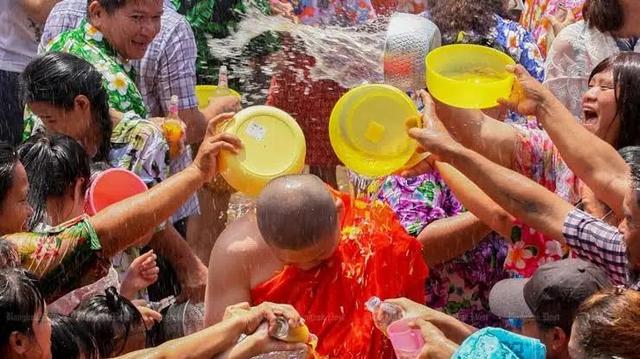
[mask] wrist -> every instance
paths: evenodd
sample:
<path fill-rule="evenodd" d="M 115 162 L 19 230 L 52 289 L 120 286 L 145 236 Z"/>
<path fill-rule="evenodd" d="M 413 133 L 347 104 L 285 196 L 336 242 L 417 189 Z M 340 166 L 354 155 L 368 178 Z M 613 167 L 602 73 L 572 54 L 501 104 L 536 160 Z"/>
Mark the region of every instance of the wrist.
<path fill-rule="evenodd" d="M 207 176 L 204 170 L 199 167 L 194 160 L 188 167 L 184 169 L 181 173 L 184 173 L 185 176 L 188 176 L 193 179 L 198 181 L 199 186 L 200 186 L 204 185 L 207 180 Z"/>
<path fill-rule="evenodd" d="M 126 283 L 126 279 L 124 280 L 122 284 L 119 291 L 120 295 L 130 300 L 133 300 L 137 291 L 136 290 Z"/>
<path fill-rule="evenodd" d="M 555 112 L 553 109 L 558 103 L 558 101 L 552 94 L 552 93 L 545 89 L 540 95 L 538 100 L 538 104 L 536 108 L 535 115 L 538 120 L 542 122 L 547 119 L 549 119 L 551 115 Z"/>
<path fill-rule="evenodd" d="M 440 160 L 451 164 L 457 160 L 455 159 L 461 158 L 468 149 L 459 143 L 454 141 L 453 143 L 443 148 L 438 155 Z"/>

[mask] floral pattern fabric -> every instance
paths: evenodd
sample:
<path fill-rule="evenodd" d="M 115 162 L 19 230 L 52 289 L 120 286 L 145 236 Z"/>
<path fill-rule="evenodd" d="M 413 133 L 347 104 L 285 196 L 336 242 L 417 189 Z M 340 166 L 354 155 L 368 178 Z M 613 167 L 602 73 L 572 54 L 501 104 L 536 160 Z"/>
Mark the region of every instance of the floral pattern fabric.
<path fill-rule="evenodd" d="M 52 228 L 38 232 L 20 233 L 8 235 L 3 238 L 14 244 L 21 258 L 22 266 L 40 278 L 39 288 L 48 303 L 73 290 L 92 283 L 103 277 L 108 273 L 110 262 L 102 256 L 100 241 L 94 229 L 85 215 Z"/>
<path fill-rule="evenodd" d="M 516 126 L 517 136 L 514 152 L 514 169 L 518 172 L 531 179 L 555 193 L 568 202 L 575 203 L 580 199 L 580 185 L 579 180 L 562 159 L 559 152 L 545 131 L 537 129 L 530 129 L 519 126 Z"/>
<path fill-rule="evenodd" d="M 544 80 L 544 59 L 531 33 L 519 24 L 496 15 L 496 25 L 491 31 L 491 35 L 497 43 L 501 45 L 514 60 L 525 68 L 536 79 L 541 82 Z"/>
<path fill-rule="evenodd" d="M 169 177 L 169 166 L 168 145 L 163 134 L 153 122 L 143 119 L 131 112 L 125 114 L 118 124 L 114 126 L 111 138 L 111 150 L 109 154 L 109 161 L 111 166 L 126 169 L 135 173 L 146 183 L 148 187 L 152 187 Z"/>
<path fill-rule="evenodd" d="M 564 246 L 556 240 L 550 239 L 540 232 L 519 221 L 518 220 L 512 230 L 511 239 L 514 244 L 510 246 L 505 263 L 505 269 L 519 277 L 527 278 L 531 277 L 538 268 L 544 264 L 564 259 L 574 255 L 568 246 Z"/>
<path fill-rule="evenodd" d="M 580 181 L 568 167 L 544 130 L 529 129 L 518 126 L 516 145 L 514 152 L 515 156 L 514 169 L 555 193 L 570 203 L 576 203 L 580 198 Z M 510 248 L 505 265 L 506 269 L 526 278 L 532 276 L 536 269 L 543 264 L 565 258 L 571 255 L 569 248 L 518 221 L 512 232 L 511 239 L 514 244 Z"/>
<path fill-rule="evenodd" d="M 429 279 L 426 283 L 426 305 L 454 316 L 471 325 L 478 327 L 495 326 L 506 327 L 508 322 L 490 313 L 488 301 L 490 291 L 494 284 L 510 276 L 503 268 L 507 253 L 508 246 L 501 237 L 492 233 L 484 239 L 474 248 L 460 256 L 440 265 L 431 266 Z M 463 208 L 436 171 L 413 178 L 405 178 L 398 176 L 391 176 L 385 179 L 379 190 L 378 197 L 388 203 L 408 233 L 416 237 L 429 224 L 437 220 L 458 215 L 464 212 Z"/>
<path fill-rule="evenodd" d="M 103 75 L 104 87 L 108 92 L 110 107 L 123 113 L 132 111 L 142 118 L 148 117 L 148 110 L 134 80 L 136 75 L 131 63 L 123 58 L 108 44 L 99 30 L 84 19 L 77 28 L 63 33 L 52 41 L 46 49 L 47 52 L 65 52 L 73 54 L 91 63 Z"/>

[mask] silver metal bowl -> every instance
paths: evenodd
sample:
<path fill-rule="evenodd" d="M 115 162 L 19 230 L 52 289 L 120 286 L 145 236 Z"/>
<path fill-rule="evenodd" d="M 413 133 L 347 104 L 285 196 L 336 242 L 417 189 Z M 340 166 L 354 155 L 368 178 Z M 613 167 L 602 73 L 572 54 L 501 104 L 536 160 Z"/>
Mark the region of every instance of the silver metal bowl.
<path fill-rule="evenodd" d="M 441 45 L 441 34 L 436 25 L 422 16 L 405 13 L 396 13 L 390 18 L 388 27 L 384 53 L 384 75 L 385 83 L 396 87 L 404 91 L 411 91 L 426 88 L 425 75 L 425 58 L 429 51 Z"/>

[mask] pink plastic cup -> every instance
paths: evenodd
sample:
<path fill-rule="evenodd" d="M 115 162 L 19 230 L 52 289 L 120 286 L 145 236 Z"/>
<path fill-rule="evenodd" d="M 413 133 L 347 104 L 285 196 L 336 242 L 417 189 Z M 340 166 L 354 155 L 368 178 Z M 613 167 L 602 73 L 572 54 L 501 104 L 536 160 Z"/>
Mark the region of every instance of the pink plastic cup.
<path fill-rule="evenodd" d="M 425 344 L 420 330 L 410 328 L 407 324 L 415 320 L 415 318 L 405 318 L 391 323 L 387 328 L 387 334 L 393 346 L 397 359 L 414 359 L 418 357 L 424 345 Z"/>
<path fill-rule="evenodd" d="M 148 190 L 146 184 L 133 172 L 126 170 L 117 168 L 113 168 L 103 172 L 96 177 L 87 191 L 85 198 L 85 212 L 91 216 L 95 215 L 99 211 L 113 204 Z"/>

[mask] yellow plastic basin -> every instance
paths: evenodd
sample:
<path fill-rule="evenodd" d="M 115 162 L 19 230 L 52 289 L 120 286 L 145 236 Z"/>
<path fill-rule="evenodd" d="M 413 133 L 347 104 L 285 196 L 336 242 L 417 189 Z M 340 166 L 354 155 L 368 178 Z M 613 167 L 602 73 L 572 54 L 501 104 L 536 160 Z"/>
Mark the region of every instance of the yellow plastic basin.
<path fill-rule="evenodd" d="M 251 196 L 257 196 L 267 183 L 273 179 L 284 175 L 301 173 L 304 168 L 306 149 L 305 139 L 302 130 L 293 118 L 287 113 L 274 107 L 266 106 L 253 106 L 239 112 L 224 126 L 223 131 L 236 135 L 242 142 L 243 148 L 237 155 L 224 150 L 221 154 L 219 167 L 221 174 L 230 185 L 237 190 Z"/>
<path fill-rule="evenodd" d="M 332 110 L 329 125 L 330 140 L 333 148 L 338 157 L 347 167 L 360 174 L 373 177 L 386 176 L 402 168 L 412 156 L 418 144 L 407 136 L 407 123 L 416 119 L 418 112 L 413 102 L 403 91 L 391 86 L 379 84 L 369 84 L 356 87 L 343 95 Z"/>
<path fill-rule="evenodd" d="M 199 108 L 205 108 L 209 102 L 209 98 L 214 97 L 217 86 L 213 85 L 198 85 L 195 89 L 197 99 Z M 228 89 L 231 93 L 239 98 L 241 98 L 240 94 L 232 89 Z"/>
<path fill-rule="evenodd" d="M 513 86 L 514 76 L 505 70 L 506 65 L 515 65 L 514 59 L 505 54 L 492 48 L 477 45 L 461 44 L 455 44 L 441 47 L 433 50 L 426 56 L 426 82 L 430 94 L 440 101 L 448 105 L 461 108 L 476 109 L 490 108 L 498 105 L 497 98 L 509 98 Z"/>

